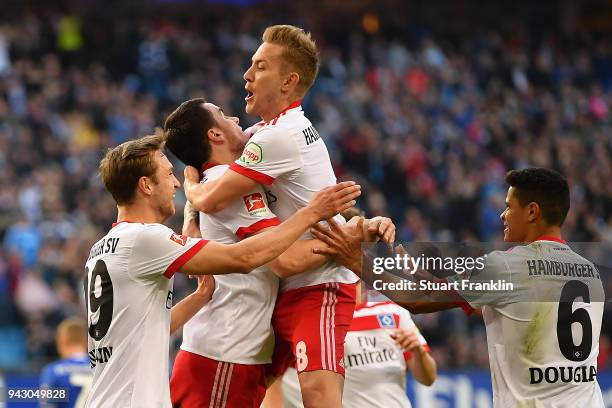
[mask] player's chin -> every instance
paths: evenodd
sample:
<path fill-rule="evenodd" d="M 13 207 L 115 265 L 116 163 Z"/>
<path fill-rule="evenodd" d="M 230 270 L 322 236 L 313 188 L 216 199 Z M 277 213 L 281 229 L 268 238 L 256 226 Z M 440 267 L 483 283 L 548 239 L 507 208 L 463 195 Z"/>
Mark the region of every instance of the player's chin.
<path fill-rule="evenodd" d="M 253 114 L 254 112 L 254 104 L 252 100 L 248 100 L 246 101 L 245 110 L 247 114 Z"/>

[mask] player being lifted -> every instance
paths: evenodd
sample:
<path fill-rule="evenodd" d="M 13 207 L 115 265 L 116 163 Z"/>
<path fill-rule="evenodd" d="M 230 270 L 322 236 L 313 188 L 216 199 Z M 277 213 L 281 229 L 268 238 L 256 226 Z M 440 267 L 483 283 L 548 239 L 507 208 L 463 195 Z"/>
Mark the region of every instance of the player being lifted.
<path fill-rule="evenodd" d="M 261 116 L 260 128 L 247 144 L 241 157 L 230 166 L 230 170 L 213 182 L 199 185 L 199 175 L 196 169 L 188 167 L 185 173 L 185 190 L 190 202 L 199 210 L 210 213 L 222 210 L 254 189 L 258 183 L 269 186 L 270 207 L 282 222 L 308 203 L 316 190 L 335 184 L 336 180 L 325 144 L 302 110 L 300 101 L 314 82 L 319 66 L 318 52 L 313 40 L 302 29 L 291 26 L 270 26 L 263 33 L 263 43 L 252 57 L 252 64 L 244 74 L 246 92 L 246 113 Z M 355 284 L 357 277 L 347 269 L 330 260 L 313 273 L 304 273 L 283 279 L 273 317 L 276 340 L 272 376 L 277 376 L 295 361 L 306 406 L 340 407 L 344 369 L 342 361 L 345 336 L 350 324 L 355 303 Z M 339 215 L 336 222 L 345 223 Z"/>
<path fill-rule="evenodd" d="M 600 274 L 593 263 L 574 252 L 561 237 L 561 227 L 571 206 L 567 180 L 557 172 L 542 167 L 511 171 L 505 176 L 509 187 L 506 200 L 506 207 L 501 216 L 504 227 L 504 242 L 520 244 L 507 251 L 497 251 L 487 254 L 483 270 L 474 269 L 468 279 L 470 283 L 485 283 L 502 279 L 515 285 L 511 291 L 480 292 L 463 290 L 460 284 L 458 293 L 463 299 L 455 301 L 439 291 L 428 293 L 413 291 L 384 293 L 414 313 L 430 312 L 458 307 L 470 312 L 482 306 L 486 328 L 495 407 L 604 407 L 602 395 L 596 379 L 598 350 L 604 303 L 604 293 Z M 316 235 L 334 248 L 333 231 L 320 230 Z M 344 263 L 358 263 L 361 259 L 339 260 Z M 426 296 L 428 300 L 414 301 L 410 298 Z M 397 277 L 386 273 L 387 280 L 397 281 Z"/>
<path fill-rule="evenodd" d="M 172 404 L 186 408 L 212 405 L 244 407 L 259 407 L 266 390 L 265 365 L 271 362 L 273 343 L 271 320 L 278 289 L 278 279 L 272 271 L 282 278 L 321 266 L 329 258 L 313 253 L 313 249 L 325 244 L 316 240 L 299 240 L 273 262 L 246 275 L 231 274 L 217 277 L 214 298 L 184 326 L 182 346 L 174 365 L 170 388 Z M 221 177 L 241 154 L 246 140 L 237 118 L 228 116 L 217 106 L 200 98 L 185 101 L 167 118 L 164 127 L 167 148 L 184 163 L 204 170 L 202 183 L 211 182 Z M 197 235 L 220 242 L 232 243 L 281 224 L 278 218 L 270 211 L 263 188 L 258 184 L 253 190 L 224 209 L 213 214 L 199 213 L 199 228 L 190 228 Z M 378 216 L 375 220 L 367 220 L 369 231 L 376 235 L 382 225 L 384 233 L 395 227 L 389 220 Z M 356 244 L 360 244 L 364 236 L 357 234 Z M 209 383 L 203 383 L 201 378 L 209 378 Z"/>
<path fill-rule="evenodd" d="M 108 151 L 100 164 L 100 171 L 104 184 L 118 205 L 117 221 L 105 237 L 93 246 L 86 264 L 84 287 L 86 296 L 89 328 L 88 349 L 94 376 L 92 388 L 87 403 L 87 407 L 170 407 L 168 372 L 169 333 L 180 327 L 208 301 L 213 288 L 212 279 L 202 280 L 196 292 L 172 307 L 172 276 L 178 271 L 194 275 L 237 273 L 247 273 L 279 256 L 312 225 L 354 204 L 353 199 L 359 195 L 359 187 L 349 182 L 327 188 L 317 194 L 310 205 L 273 230 L 264 232 L 255 239 L 246 239 L 239 243 L 226 245 L 176 234 L 162 223 L 175 212 L 173 198 L 179 186 L 171 164 L 163 153 L 163 137 L 157 134 L 130 141 Z"/>

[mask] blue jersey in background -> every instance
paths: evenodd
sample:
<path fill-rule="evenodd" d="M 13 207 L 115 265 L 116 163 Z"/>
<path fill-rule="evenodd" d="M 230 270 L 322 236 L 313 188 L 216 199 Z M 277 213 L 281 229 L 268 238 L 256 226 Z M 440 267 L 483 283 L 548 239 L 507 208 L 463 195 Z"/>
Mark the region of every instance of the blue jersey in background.
<path fill-rule="evenodd" d="M 87 354 L 83 353 L 82 355 L 77 355 L 51 363 L 44 367 L 41 375 L 40 384 L 41 388 L 68 388 L 68 402 L 51 402 L 41 401 L 40 408 L 84 408 L 89 390 L 91 386 L 93 375 Z"/>

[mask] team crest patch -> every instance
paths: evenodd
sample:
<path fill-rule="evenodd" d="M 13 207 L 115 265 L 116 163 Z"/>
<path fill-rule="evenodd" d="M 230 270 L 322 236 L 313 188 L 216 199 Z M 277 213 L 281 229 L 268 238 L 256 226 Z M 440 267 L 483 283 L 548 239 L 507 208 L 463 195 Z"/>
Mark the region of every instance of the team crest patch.
<path fill-rule="evenodd" d="M 170 235 L 170 240 L 171 240 L 178 244 L 182 246 L 185 246 L 187 242 L 187 237 L 183 235 L 179 235 L 172 233 L 171 237 Z"/>
<path fill-rule="evenodd" d="M 261 162 L 263 158 L 263 152 L 261 146 L 254 142 L 249 142 L 245 147 L 239 161 L 247 165 L 252 165 L 257 164 Z"/>
<path fill-rule="evenodd" d="M 393 315 L 394 314 L 378 314 L 377 317 L 378 322 L 381 328 L 394 328 L 396 327 L 395 322 Z"/>
<path fill-rule="evenodd" d="M 261 193 L 253 193 L 243 197 L 243 201 L 247 210 L 251 216 L 257 215 L 262 213 L 269 212 L 264 198 Z"/>

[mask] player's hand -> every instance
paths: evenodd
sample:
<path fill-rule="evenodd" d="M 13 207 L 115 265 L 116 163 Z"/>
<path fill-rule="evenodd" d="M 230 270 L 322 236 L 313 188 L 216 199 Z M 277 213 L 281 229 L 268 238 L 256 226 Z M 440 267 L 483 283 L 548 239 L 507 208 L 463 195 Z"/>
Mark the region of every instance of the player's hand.
<path fill-rule="evenodd" d="M 355 199 L 359 197 L 361 193 L 361 186 L 352 181 L 346 181 L 323 189 L 314 195 L 306 209 L 312 211 L 318 221 L 330 219 L 335 215 L 355 205 Z"/>
<path fill-rule="evenodd" d="M 264 125 L 264 123 L 260 122 L 244 130 L 243 133 L 246 137 L 250 139 L 253 135 L 259 131 Z"/>
<path fill-rule="evenodd" d="M 397 329 L 392 333 L 391 332 L 390 337 L 395 340 L 396 345 L 400 347 L 404 351 L 408 351 L 413 352 L 422 347 L 420 343 L 419 339 L 415 331 L 411 330 L 401 329 Z"/>
<path fill-rule="evenodd" d="M 204 300 L 209 301 L 212 297 L 215 287 L 215 280 L 213 275 L 197 275 L 198 282 L 198 286 L 194 293 L 196 295 L 200 297 Z"/>
<path fill-rule="evenodd" d="M 375 236 L 379 238 L 386 243 L 391 244 L 395 241 L 396 227 L 391 219 L 387 217 L 378 216 L 370 219 L 369 221 L 367 229 L 368 234 Z"/>
<path fill-rule="evenodd" d="M 346 226 L 341 228 L 333 219 L 328 220 L 329 229 L 317 224 L 313 227 L 311 231 L 314 237 L 324 242 L 328 247 L 313 248 L 313 252 L 319 254 L 329 255 L 338 263 L 346 267 L 359 276 L 361 273 L 361 245 L 364 239 L 363 225 L 364 221 L 363 217 L 359 217 L 356 225 Z"/>
<path fill-rule="evenodd" d="M 199 184 L 200 178 L 200 174 L 198 170 L 194 167 L 192 166 L 186 166 L 184 170 L 184 185 L 187 186 L 188 184 L 192 184 L 194 183 Z"/>

